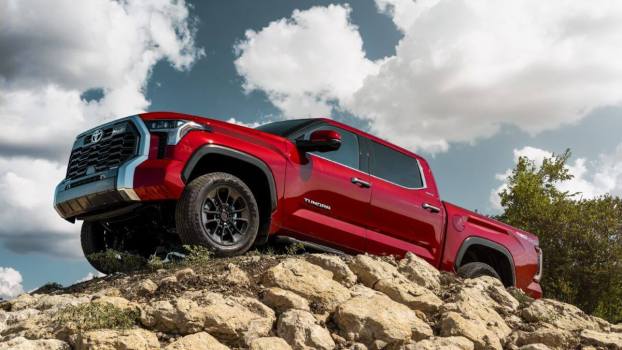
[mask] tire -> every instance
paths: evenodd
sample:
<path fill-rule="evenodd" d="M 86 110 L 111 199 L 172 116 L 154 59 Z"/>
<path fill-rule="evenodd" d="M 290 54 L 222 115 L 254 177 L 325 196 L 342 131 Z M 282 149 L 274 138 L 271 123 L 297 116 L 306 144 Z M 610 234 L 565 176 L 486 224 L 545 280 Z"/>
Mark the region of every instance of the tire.
<path fill-rule="evenodd" d="M 99 223 L 95 222 L 83 221 L 81 229 L 81 244 L 84 255 L 91 266 L 101 273 L 108 274 L 113 273 L 118 271 L 113 271 L 100 260 L 93 259 L 92 254 L 101 253 L 105 252 L 108 248 L 105 241 L 105 232 Z"/>
<path fill-rule="evenodd" d="M 476 278 L 482 276 L 489 276 L 501 280 L 499 275 L 494 268 L 487 264 L 480 262 L 473 262 L 462 265 L 457 272 L 459 276 L 469 279 L 470 278 Z"/>
<path fill-rule="evenodd" d="M 256 239 L 260 224 L 259 208 L 256 200 L 251 190 L 242 180 L 230 174 L 221 172 L 216 172 L 199 176 L 187 185 L 177 205 L 175 215 L 177 231 L 183 244 L 207 246 L 218 256 L 233 256 L 243 254 L 251 248 Z"/>

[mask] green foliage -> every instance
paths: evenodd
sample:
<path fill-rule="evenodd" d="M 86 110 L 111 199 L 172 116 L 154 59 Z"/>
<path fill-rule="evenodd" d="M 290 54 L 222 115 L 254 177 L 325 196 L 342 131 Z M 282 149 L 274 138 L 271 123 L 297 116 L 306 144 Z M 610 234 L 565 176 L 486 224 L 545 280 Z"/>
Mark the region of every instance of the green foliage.
<path fill-rule="evenodd" d="M 210 261 L 213 256 L 213 252 L 208 248 L 203 246 L 195 245 L 184 245 L 183 247 L 186 252 L 186 256 L 184 260 L 183 259 L 184 263 L 191 265 L 201 265 L 206 263 Z"/>
<path fill-rule="evenodd" d="M 107 271 L 126 272 L 130 272 L 144 269 L 147 264 L 147 260 L 143 257 L 125 252 L 118 251 L 110 249 L 103 252 L 96 253 L 89 255 L 89 259 L 95 262 L 105 270 Z"/>
<path fill-rule="evenodd" d="M 133 327 L 137 322 L 140 316 L 140 311 L 136 309 L 121 309 L 108 303 L 85 303 L 75 306 L 69 306 L 61 310 L 54 318 L 54 323 L 58 326 L 73 328 L 87 331 L 97 329 L 127 329 Z"/>
<path fill-rule="evenodd" d="M 501 203 L 505 212 L 497 218 L 502 221 L 538 235 L 544 254 L 544 275 L 541 282 L 546 296 L 577 305 L 585 311 L 615 322 L 622 321 L 622 199 L 607 195 L 592 199 L 585 199 L 578 193 L 560 191 L 557 185 L 572 178 L 565 165 L 571 154 L 569 150 L 562 154 L 546 159 L 540 167 L 526 158 L 520 158 L 507 183 L 508 187 L 500 193 Z"/>

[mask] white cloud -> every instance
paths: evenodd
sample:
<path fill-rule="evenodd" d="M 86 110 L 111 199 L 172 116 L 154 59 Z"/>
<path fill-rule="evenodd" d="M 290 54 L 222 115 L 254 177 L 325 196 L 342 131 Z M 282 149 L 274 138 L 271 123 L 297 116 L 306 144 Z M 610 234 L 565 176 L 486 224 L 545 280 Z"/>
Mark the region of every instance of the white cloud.
<path fill-rule="evenodd" d="M 245 41 L 238 45 L 241 55 L 236 63 L 240 74 L 245 78 L 247 89 L 260 89 L 267 92 L 273 102 L 288 117 L 296 104 L 298 114 L 326 114 L 334 105 L 368 122 L 373 132 L 409 148 L 434 152 L 445 151 L 455 142 L 471 142 L 494 135 L 504 125 L 512 125 L 532 134 L 576 122 L 600 107 L 620 104 L 622 100 L 622 61 L 618 59 L 622 52 L 622 8 L 617 1 L 586 2 L 577 0 L 561 2 L 530 0 L 510 3 L 491 0 L 421 0 L 375 0 L 379 10 L 389 15 L 404 36 L 397 45 L 395 55 L 376 63 L 366 60 L 357 29 L 349 21 L 346 8 L 335 6 L 295 12 L 291 20 L 278 20 L 258 32 L 250 31 Z M 344 56 L 343 50 L 356 53 Z M 312 20 L 303 21 L 308 15 Z"/>
<path fill-rule="evenodd" d="M 584 158 L 579 158 L 569 163 L 566 167 L 573 178 L 567 181 L 557 184 L 557 188 L 562 191 L 567 191 L 570 193 L 579 193 L 576 198 L 583 198 L 588 199 L 593 198 L 607 194 L 622 196 L 622 144 L 619 144 L 612 154 L 601 154 L 596 161 L 590 162 Z M 553 154 L 552 152 L 528 146 L 521 149 L 514 149 L 514 162 L 517 163 L 520 157 L 525 157 L 533 161 L 539 168 L 545 158 L 550 158 Z M 498 193 L 507 188 L 506 184 L 507 178 L 511 175 L 512 169 L 507 169 L 504 173 L 496 174 L 495 178 L 503 183 L 491 191 L 490 198 L 490 205 L 493 210 L 498 211 L 502 209 Z"/>
<path fill-rule="evenodd" d="M 22 293 L 23 293 L 22 281 L 22 277 L 20 272 L 10 267 L 0 267 L 0 299 L 7 299 L 12 298 Z"/>
<path fill-rule="evenodd" d="M 74 284 L 80 283 L 92 280 L 92 279 L 97 278 L 105 277 L 107 275 L 100 272 L 92 273 L 94 272 L 89 272 L 87 275 L 80 279 L 75 282 Z"/>
<path fill-rule="evenodd" d="M 255 128 L 259 126 L 271 122 L 269 121 L 256 121 L 248 123 L 244 122 L 241 121 L 234 118 L 230 118 L 226 121 L 229 123 L 230 123 L 247 127 L 251 128 Z"/>
<path fill-rule="evenodd" d="M 234 63 L 238 73 L 244 77 L 244 89 L 248 92 L 255 90 L 262 90 L 266 92 L 270 100 L 288 117 L 329 116 L 332 108 L 332 103 L 338 100 L 348 100 L 362 85 L 365 77 L 377 71 L 377 64 L 365 58 L 362 40 L 357 28 L 349 20 L 350 8 L 346 5 L 330 5 L 326 7 L 316 7 L 303 11 L 296 10 L 289 19 L 280 19 L 271 23 L 259 31 L 249 30 L 245 33 L 245 39 L 236 45 L 239 56 Z"/>
<path fill-rule="evenodd" d="M 4 189 L 0 202 L 3 209 L 0 213 L 0 237 L 9 248 L 18 251 L 40 251 L 63 255 L 79 255 L 78 228 L 63 221 L 52 209 L 52 197 L 54 185 L 63 178 L 72 141 L 77 133 L 107 120 L 145 111 L 149 104 L 144 91 L 152 69 L 158 61 L 167 60 L 175 69 L 186 70 L 205 53 L 194 44 L 194 20 L 189 13 L 189 8 L 183 0 L 118 1 L 106 0 L 70 1 L 25 0 L 0 2 L 0 50 L 3 54 L 0 64 L 0 118 L 2 125 L 0 136 L 0 188 Z M 102 95 L 98 100 L 86 100 L 81 96 L 92 89 L 101 89 Z"/>

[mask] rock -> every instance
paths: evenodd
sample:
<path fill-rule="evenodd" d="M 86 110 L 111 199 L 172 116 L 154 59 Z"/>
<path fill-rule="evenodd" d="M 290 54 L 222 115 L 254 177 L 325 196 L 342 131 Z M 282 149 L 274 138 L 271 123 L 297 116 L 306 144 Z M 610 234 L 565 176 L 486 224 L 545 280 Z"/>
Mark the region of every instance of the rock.
<path fill-rule="evenodd" d="M 361 282 L 367 286 L 388 295 L 393 300 L 430 315 L 436 313 L 443 302 L 431 291 L 411 281 L 405 276 L 400 273 L 396 267 L 386 262 L 371 257 L 367 255 L 359 255 L 354 258 L 350 264 L 351 269 L 355 272 Z"/>
<path fill-rule="evenodd" d="M 24 294 L 21 294 L 17 297 L 9 301 L 10 309 L 12 312 L 21 310 L 29 308 L 33 308 L 34 304 L 37 302 L 38 298 L 26 293 L 22 293 Z"/>
<path fill-rule="evenodd" d="M 140 320 L 146 327 L 167 333 L 191 334 L 204 330 L 221 340 L 235 344 L 239 344 L 250 340 L 256 337 L 266 336 L 270 331 L 276 318 L 274 312 L 268 307 L 255 299 L 244 297 L 223 297 L 220 293 L 206 292 L 187 292 L 177 299 L 169 301 L 157 301 L 145 307 Z"/>
<path fill-rule="evenodd" d="M 450 336 L 462 336 L 467 338 L 473 342 L 476 350 L 483 350 L 494 349 L 501 350 L 502 348 L 501 342 L 498 336 L 493 332 L 488 329 L 480 322 L 474 322 L 466 319 L 456 312 L 449 312 L 444 314 L 441 321 L 441 335 L 445 337 Z"/>
<path fill-rule="evenodd" d="M 603 347 L 611 349 L 622 349 L 622 334 L 618 333 L 608 333 L 600 332 L 588 329 L 584 329 L 586 330 L 581 331 L 580 336 L 582 343 L 589 345 L 593 345 L 599 347 Z"/>
<path fill-rule="evenodd" d="M 291 258 L 284 261 L 265 272 L 262 278 L 262 283 L 268 287 L 277 287 L 294 292 L 299 295 L 308 299 L 312 302 L 318 303 L 331 312 L 339 304 L 350 298 L 350 291 L 333 279 L 333 273 L 318 266 L 302 260 Z"/>
<path fill-rule="evenodd" d="M 610 331 L 620 333 L 622 333 L 622 323 L 618 323 L 620 324 L 612 325 L 610 327 Z"/>
<path fill-rule="evenodd" d="M 164 348 L 166 350 L 228 350 L 229 348 L 221 343 L 215 338 L 209 334 L 205 332 L 200 332 L 194 334 L 188 335 L 178 339 Z"/>
<path fill-rule="evenodd" d="M 113 287 L 109 288 L 106 288 L 99 291 L 94 294 L 94 296 L 104 296 L 117 297 L 121 297 L 122 295 L 121 291 L 117 288 Z"/>
<path fill-rule="evenodd" d="M 576 347 L 577 342 L 574 335 L 570 332 L 562 329 L 558 329 L 552 326 L 544 324 L 545 325 L 539 325 L 533 332 L 528 332 L 518 331 L 517 334 L 516 345 L 521 346 L 540 343 L 545 345 L 553 349 L 567 349 Z"/>
<path fill-rule="evenodd" d="M 160 345 L 155 334 L 140 328 L 125 330 L 118 331 L 114 330 L 96 330 L 78 334 L 75 346 L 75 350 L 87 350 L 91 349 L 106 350 L 115 350 L 119 349 L 128 350 L 146 350 L 159 349 Z"/>
<path fill-rule="evenodd" d="M 168 276 L 163 278 L 162 278 L 159 283 L 159 286 L 163 286 L 169 284 L 176 284 L 178 281 L 179 280 L 175 277 L 177 276 Z"/>
<path fill-rule="evenodd" d="M 465 280 L 463 285 L 458 293 L 460 298 L 467 299 L 465 298 L 479 299 L 479 303 L 487 307 L 492 308 L 500 312 L 507 313 L 512 313 L 517 310 L 520 304 L 512 294 L 508 292 L 500 280 L 489 276 L 482 276 L 477 278 Z"/>
<path fill-rule="evenodd" d="M 194 277 L 196 274 L 192 268 L 183 268 L 185 269 L 178 270 L 175 274 L 177 281 L 182 281 L 188 278 Z"/>
<path fill-rule="evenodd" d="M 53 339 L 43 339 L 31 340 L 21 337 L 17 337 L 5 342 L 0 342 L 0 350 L 70 350 L 70 347 L 68 343 L 59 340 Z"/>
<path fill-rule="evenodd" d="M 282 314 L 279 319 L 277 325 L 277 334 L 291 345 L 295 349 L 323 349 L 327 350 L 335 348 L 335 344 L 328 330 L 318 324 L 316 320 L 310 312 L 302 310 L 291 309 Z"/>
<path fill-rule="evenodd" d="M 281 338 L 277 337 L 265 337 L 263 338 L 257 338 L 251 341 L 249 345 L 249 350 L 291 350 L 292 348 L 288 345 L 286 341 Z"/>
<path fill-rule="evenodd" d="M 433 335 L 432 328 L 416 316 L 415 312 L 404 305 L 396 302 L 384 295 L 378 293 L 353 297 L 338 307 L 333 318 L 343 336 L 350 341 L 360 342 L 370 346 L 377 340 L 383 341 L 387 344 L 397 346 L 408 343 L 412 340 L 422 340 Z"/>
<path fill-rule="evenodd" d="M 114 306 L 119 309 L 124 310 L 132 309 L 139 310 L 140 308 L 138 304 L 130 301 L 122 297 L 112 296 L 104 296 L 97 298 L 93 299 L 92 303 L 101 303 L 99 304 L 106 303 Z"/>
<path fill-rule="evenodd" d="M 347 287 L 353 286 L 356 282 L 357 277 L 350 269 L 346 263 L 339 257 L 335 255 L 323 254 L 312 254 L 307 257 L 307 261 L 319 266 L 326 270 L 331 271 L 335 280 Z"/>
<path fill-rule="evenodd" d="M 546 345 L 539 343 L 534 343 L 536 344 L 531 344 L 520 347 L 519 350 L 549 350 L 550 348 Z"/>
<path fill-rule="evenodd" d="M 436 292 L 440 292 L 440 272 L 425 260 L 410 252 L 408 252 L 403 259 L 399 261 L 398 270 L 410 280 L 421 286 Z"/>
<path fill-rule="evenodd" d="M 572 305 L 549 299 L 539 299 L 530 304 L 529 306 L 521 311 L 521 317 L 528 322 L 543 322 L 548 323 L 558 328 L 570 331 L 575 331 L 585 329 L 596 330 L 601 331 L 599 323 L 578 308 Z"/>
<path fill-rule="evenodd" d="M 279 288 L 275 287 L 267 289 L 263 292 L 261 301 L 265 304 L 273 309 L 278 313 L 284 312 L 290 309 L 299 309 L 309 311 L 310 309 L 307 300 L 293 292 Z"/>
<path fill-rule="evenodd" d="M 147 296 L 153 294 L 157 291 L 158 287 L 158 285 L 150 279 L 144 279 L 146 280 L 141 280 L 138 284 L 136 288 L 138 294 L 143 296 Z"/>
<path fill-rule="evenodd" d="M 418 342 L 409 348 L 413 350 L 473 350 L 474 346 L 473 342 L 466 338 L 461 336 L 453 336 L 449 337 L 435 337 Z"/>
<path fill-rule="evenodd" d="M 23 309 L 18 311 L 8 313 L 6 323 L 5 329 L 0 332 L 0 339 L 5 338 L 5 340 L 9 338 L 22 337 L 29 339 L 37 339 L 54 338 L 51 328 L 51 319 L 49 314 L 53 314 L 56 310 L 49 310 L 45 313 L 35 309 Z"/>
<path fill-rule="evenodd" d="M 240 286 L 250 286 L 250 280 L 246 272 L 241 269 L 235 264 L 229 263 L 226 268 L 226 272 L 220 276 L 227 283 Z"/>
<path fill-rule="evenodd" d="M 91 298 L 87 296 L 75 296 L 68 294 L 61 294 L 59 295 L 44 295 L 39 298 L 33 306 L 33 308 L 43 311 L 44 310 L 58 310 L 65 307 L 70 306 L 74 306 L 85 303 L 89 302 Z"/>

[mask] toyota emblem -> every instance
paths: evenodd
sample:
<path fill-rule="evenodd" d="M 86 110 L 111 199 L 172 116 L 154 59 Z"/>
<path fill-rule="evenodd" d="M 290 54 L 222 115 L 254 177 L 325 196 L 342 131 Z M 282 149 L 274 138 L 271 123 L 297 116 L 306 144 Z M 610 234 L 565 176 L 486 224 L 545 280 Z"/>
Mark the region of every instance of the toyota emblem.
<path fill-rule="evenodd" d="M 96 143 L 100 141 L 102 139 L 103 135 L 103 131 L 100 129 L 98 130 L 96 130 L 91 136 L 91 141 L 92 143 Z"/>

